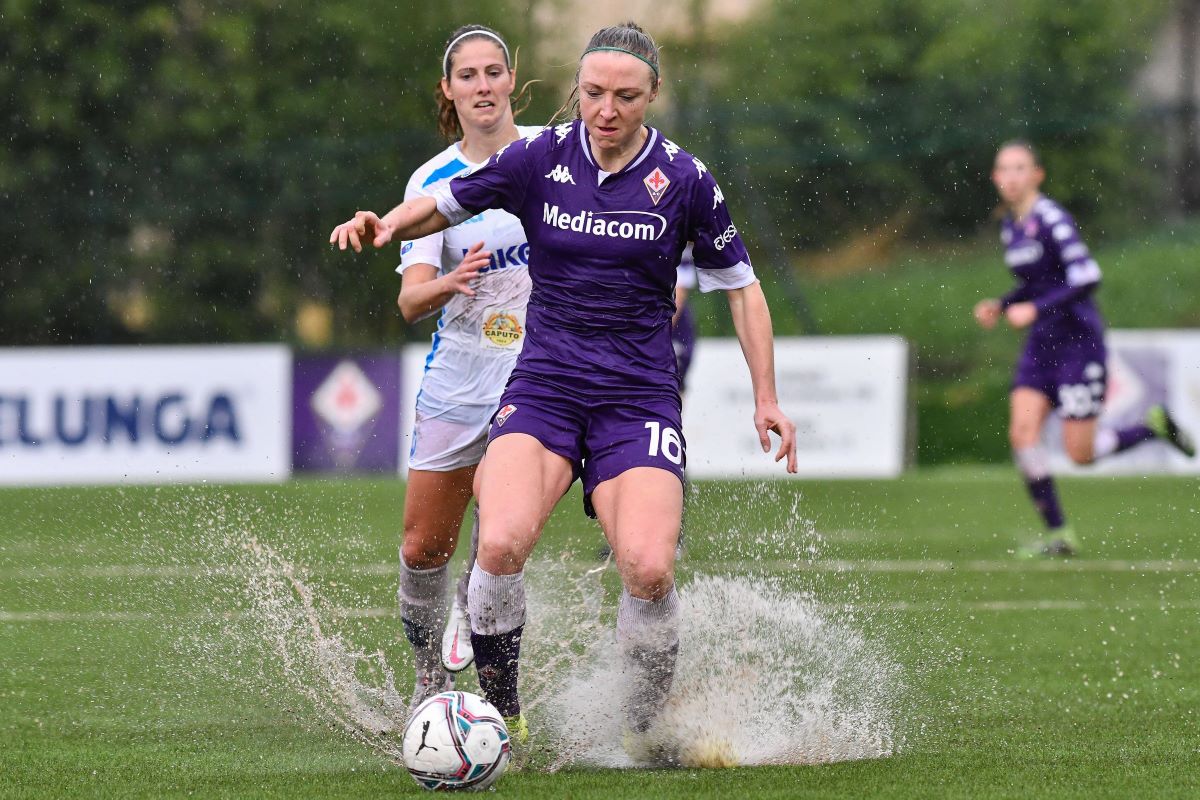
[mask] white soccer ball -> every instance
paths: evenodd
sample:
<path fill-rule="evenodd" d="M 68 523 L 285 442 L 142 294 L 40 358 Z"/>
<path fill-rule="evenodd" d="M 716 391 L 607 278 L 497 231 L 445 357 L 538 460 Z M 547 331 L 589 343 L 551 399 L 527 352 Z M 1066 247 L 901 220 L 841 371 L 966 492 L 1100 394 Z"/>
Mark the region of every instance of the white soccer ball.
<path fill-rule="evenodd" d="M 511 745 L 508 731 L 497 709 L 481 697 L 467 692 L 448 691 L 429 698 L 416 709 L 406 726 L 402 742 L 404 763 L 416 781 L 429 790 L 483 790 L 492 785 L 504 771 L 511 755 Z"/>

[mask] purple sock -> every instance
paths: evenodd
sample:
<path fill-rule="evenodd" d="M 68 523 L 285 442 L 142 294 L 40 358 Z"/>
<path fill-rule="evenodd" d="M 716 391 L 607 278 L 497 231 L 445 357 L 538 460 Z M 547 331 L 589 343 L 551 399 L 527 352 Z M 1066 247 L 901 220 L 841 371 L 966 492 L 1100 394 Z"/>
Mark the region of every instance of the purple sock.
<path fill-rule="evenodd" d="M 1145 441 L 1155 438 L 1155 432 L 1147 426 L 1143 424 L 1121 429 L 1116 432 L 1117 442 L 1115 452 L 1120 452 L 1133 447 Z"/>
<path fill-rule="evenodd" d="M 517 689 L 519 666 L 519 654 L 523 625 L 509 632 L 491 635 L 472 632 L 471 636 L 480 687 L 485 697 L 505 717 L 515 716 L 521 712 Z"/>
<path fill-rule="evenodd" d="M 1026 480 L 1027 488 L 1035 506 L 1043 518 L 1048 529 L 1055 530 L 1064 526 L 1065 520 L 1059 504 L 1053 479 L 1049 476 L 1035 480 Z"/>

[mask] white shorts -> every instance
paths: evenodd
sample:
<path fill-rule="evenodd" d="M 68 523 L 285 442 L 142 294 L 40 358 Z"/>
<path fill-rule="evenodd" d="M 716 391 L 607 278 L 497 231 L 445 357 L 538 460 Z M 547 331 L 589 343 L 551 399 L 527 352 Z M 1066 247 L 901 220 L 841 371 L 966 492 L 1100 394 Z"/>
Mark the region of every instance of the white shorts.
<path fill-rule="evenodd" d="M 420 410 L 416 409 L 409 458 L 409 469 L 436 472 L 446 472 L 478 464 L 482 459 L 486 445 L 490 422 L 494 409 L 490 407 L 479 407 L 479 411 L 464 421 L 462 414 L 456 414 L 457 419 L 452 421 L 440 416 L 428 416 Z"/>

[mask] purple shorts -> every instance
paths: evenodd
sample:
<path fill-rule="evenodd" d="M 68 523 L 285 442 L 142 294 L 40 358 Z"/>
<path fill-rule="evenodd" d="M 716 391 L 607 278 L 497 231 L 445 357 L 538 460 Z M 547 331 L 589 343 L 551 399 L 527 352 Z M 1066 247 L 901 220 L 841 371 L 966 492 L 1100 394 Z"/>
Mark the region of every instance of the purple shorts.
<path fill-rule="evenodd" d="M 1064 419 L 1092 419 L 1100 414 L 1105 400 L 1107 384 L 1106 353 L 1103 342 L 1089 342 L 1071 346 L 1048 343 L 1031 336 L 1016 367 L 1012 388 L 1024 387 L 1034 389 L 1045 395 Z"/>
<path fill-rule="evenodd" d="M 584 507 L 589 516 L 595 516 L 589 499 L 596 486 L 633 468 L 647 466 L 667 470 L 684 482 L 686 444 L 681 431 L 681 409 L 678 399 L 673 397 L 598 400 L 584 399 L 567 393 L 558 388 L 523 378 L 516 378 L 509 383 L 501 399 L 488 436 L 488 443 L 505 434 L 522 433 L 535 437 L 547 450 L 562 456 L 571 462 L 575 477 L 581 478 L 585 495 Z"/>

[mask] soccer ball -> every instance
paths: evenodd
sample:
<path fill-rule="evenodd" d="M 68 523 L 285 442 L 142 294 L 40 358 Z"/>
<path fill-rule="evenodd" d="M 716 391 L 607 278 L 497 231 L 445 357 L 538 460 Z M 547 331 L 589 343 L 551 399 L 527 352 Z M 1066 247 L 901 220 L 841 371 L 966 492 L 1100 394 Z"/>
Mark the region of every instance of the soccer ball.
<path fill-rule="evenodd" d="M 416 709 L 406 726 L 402 742 L 404 763 L 416 781 L 429 790 L 482 790 L 492 785 L 505 770 L 511 754 L 509 733 L 497 709 L 481 697 L 467 692 L 447 691 L 430 698 Z"/>

